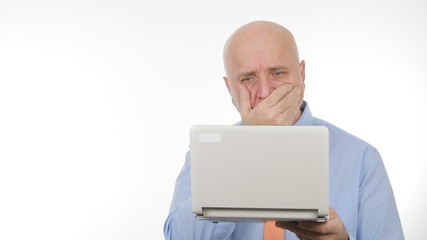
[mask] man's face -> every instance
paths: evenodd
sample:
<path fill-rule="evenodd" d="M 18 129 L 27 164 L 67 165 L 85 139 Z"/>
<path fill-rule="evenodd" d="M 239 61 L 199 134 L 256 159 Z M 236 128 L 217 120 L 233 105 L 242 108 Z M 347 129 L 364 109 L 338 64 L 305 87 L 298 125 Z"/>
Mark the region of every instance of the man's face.
<path fill-rule="evenodd" d="M 241 43 L 231 48 L 227 58 L 227 75 L 224 79 L 232 97 L 233 103 L 239 111 L 240 93 L 239 89 L 242 85 L 250 91 L 250 101 L 253 108 L 270 95 L 270 93 L 283 84 L 290 84 L 294 86 L 299 86 L 304 89 L 305 65 L 304 61 L 299 63 L 296 48 L 291 44 L 273 39 L 266 38 L 261 41 L 250 42 L 250 44 Z"/>

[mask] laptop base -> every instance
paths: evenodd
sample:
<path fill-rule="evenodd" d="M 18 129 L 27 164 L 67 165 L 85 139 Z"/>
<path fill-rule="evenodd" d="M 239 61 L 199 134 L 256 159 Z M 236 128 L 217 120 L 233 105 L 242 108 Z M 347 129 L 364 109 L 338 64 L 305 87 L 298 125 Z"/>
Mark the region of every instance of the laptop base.
<path fill-rule="evenodd" d="M 199 215 L 196 215 L 196 218 L 200 220 L 209 220 L 215 222 L 235 222 L 239 221 L 250 222 L 281 221 L 304 221 L 327 222 L 329 219 L 329 215 L 322 216 L 318 216 L 318 210 L 307 210 L 285 209 L 246 209 L 224 208 L 203 208 L 203 214 Z"/>

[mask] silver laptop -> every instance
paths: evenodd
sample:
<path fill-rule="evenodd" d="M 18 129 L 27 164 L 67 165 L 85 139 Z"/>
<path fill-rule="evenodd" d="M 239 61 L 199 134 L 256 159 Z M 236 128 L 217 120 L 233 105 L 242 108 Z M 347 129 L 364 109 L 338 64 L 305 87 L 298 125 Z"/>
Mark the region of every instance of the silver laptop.
<path fill-rule="evenodd" d="M 191 175 L 192 211 L 197 218 L 210 220 L 214 222 L 229 221 L 268 221 L 272 220 L 293 221 L 314 221 L 323 222 L 328 220 L 329 216 L 328 180 L 329 164 L 329 137 L 327 128 L 319 126 L 205 126 L 197 125 L 190 128 L 190 153 Z"/>

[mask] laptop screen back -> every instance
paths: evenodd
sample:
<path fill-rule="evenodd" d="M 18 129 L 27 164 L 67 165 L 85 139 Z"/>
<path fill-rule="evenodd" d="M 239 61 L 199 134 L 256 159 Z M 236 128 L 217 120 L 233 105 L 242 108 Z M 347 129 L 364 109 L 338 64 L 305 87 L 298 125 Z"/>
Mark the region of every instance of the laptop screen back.
<path fill-rule="evenodd" d="M 324 221 L 328 218 L 329 210 L 328 189 L 329 151 L 328 128 L 318 126 L 202 126 L 191 127 L 190 134 L 190 155 L 192 199 L 192 210 L 198 218 L 216 221 L 255 221 L 278 220 L 301 220 Z"/>

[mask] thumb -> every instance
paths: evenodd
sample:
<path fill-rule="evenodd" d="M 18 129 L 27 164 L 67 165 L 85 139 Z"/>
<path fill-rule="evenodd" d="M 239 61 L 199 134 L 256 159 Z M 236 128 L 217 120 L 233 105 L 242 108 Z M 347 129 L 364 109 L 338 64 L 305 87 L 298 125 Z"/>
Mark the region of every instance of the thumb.
<path fill-rule="evenodd" d="M 244 86 L 240 86 L 239 88 L 240 90 L 239 109 L 239 111 L 242 116 L 242 117 L 248 115 L 248 114 L 252 109 L 250 98 L 250 93 L 248 89 Z"/>

